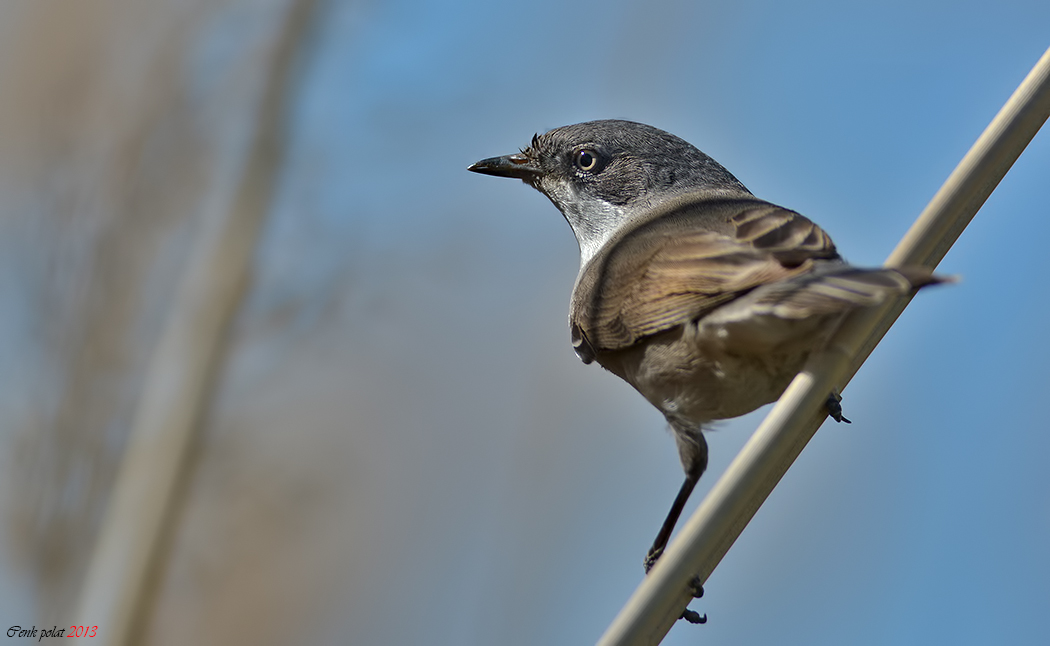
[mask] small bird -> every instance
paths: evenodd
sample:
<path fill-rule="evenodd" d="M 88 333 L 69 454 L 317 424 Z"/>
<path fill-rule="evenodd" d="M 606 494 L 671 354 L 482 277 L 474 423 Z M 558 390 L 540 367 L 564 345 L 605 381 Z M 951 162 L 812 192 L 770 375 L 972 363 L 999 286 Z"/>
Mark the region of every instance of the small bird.
<path fill-rule="evenodd" d="M 718 162 L 677 136 L 647 125 L 622 120 L 600 120 L 561 127 L 533 137 L 530 145 L 518 153 L 485 159 L 469 166 L 468 171 L 522 180 L 549 198 L 571 226 L 580 247 L 580 270 L 571 296 L 569 322 L 573 347 L 584 364 L 596 362 L 628 383 L 664 414 L 675 439 L 686 478 L 644 562 L 646 573 L 662 553 L 687 500 L 708 463 L 708 448 L 702 432 L 714 421 L 740 416 L 778 399 L 812 353 L 822 350 L 847 314 L 858 308 L 871 307 L 943 280 L 924 268 L 856 268 L 844 262 L 827 233 L 803 215 L 757 198 Z M 832 418 L 844 423 L 838 393 L 829 393 L 827 409 Z M 698 624 L 707 619 L 687 610 L 683 617 Z"/>

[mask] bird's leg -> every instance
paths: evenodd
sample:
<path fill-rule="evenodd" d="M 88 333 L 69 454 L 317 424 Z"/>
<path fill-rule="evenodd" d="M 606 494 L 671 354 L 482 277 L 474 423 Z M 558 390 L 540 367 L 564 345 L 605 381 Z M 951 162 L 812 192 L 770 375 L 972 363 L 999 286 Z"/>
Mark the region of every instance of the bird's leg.
<path fill-rule="evenodd" d="M 829 416 L 837 422 L 850 424 L 852 421 L 844 417 L 842 413 L 842 408 L 841 404 L 842 398 L 837 392 L 832 391 L 829 395 L 826 401 L 826 408 Z"/>
<path fill-rule="evenodd" d="M 662 554 L 669 540 L 671 534 L 683 510 L 686 503 L 699 478 L 688 473 L 657 536 L 647 554 L 644 561 L 645 570 L 647 574 Z"/>
<path fill-rule="evenodd" d="M 653 544 L 645 557 L 644 566 L 647 574 L 662 554 L 686 503 L 707 465 L 707 445 L 700 431 L 679 434 L 679 429 L 672 423 L 683 464 L 686 468 L 686 477 Z M 680 618 L 694 624 L 705 624 L 708 617 L 686 608 Z M 694 576 L 689 585 L 693 598 L 701 598 L 705 592 L 698 576 Z"/>
<path fill-rule="evenodd" d="M 664 551 L 674 527 L 683 509 L 700 476 L 687 475 L 685 480 L 652 546 L 649 550 L 644 561 L 645 570 L 647 574 Z M 694 624 L 701 624 L 706 623 L 708 617 L 686 608 L 680 618 Z M 703 596 L 704 591 L 698 576 L 690 581 L 690 590 L 695 599 Z"/>

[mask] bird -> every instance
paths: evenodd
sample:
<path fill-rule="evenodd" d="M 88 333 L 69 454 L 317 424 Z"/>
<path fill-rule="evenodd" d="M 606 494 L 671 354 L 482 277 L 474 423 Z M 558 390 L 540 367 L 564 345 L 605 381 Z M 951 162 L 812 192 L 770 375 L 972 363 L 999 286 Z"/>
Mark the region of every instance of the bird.
<path fill-rule="evenodd" d="M 859 268 L 846 263 L 825 230 L 799 213 L 758 198 L 721 164 L 681 138 L 647 124 L 621 120 L 598 120 L 560 127 L 532 137 L 531 143 L 517 153 L 483 159 L 467 167 L 471 172 L 519 179 L 546 196 L 563 215 L 578 241 L 581 265 L 570 298 L 569 326 L 573 350 L 586 365 L 595 362 L 628 383 L 663 414 L 674 436 L 685 479 L 645 559 L 646 574 L 661 555 L 688 499 L 708 464 L 708 447 L 703 434 L 716 421 L 741 416 L 778 399 L 811 355 L 824 349 L 846 315 L 948 280 L 923 267 Z M 827 413 L 837 421 L 845 423 L 837 391 L 828 394 Z M 688 609 L 682 617 L 697 624 L 707 620 Z M 694 596 L 702 596 L 703 588 L 694 581 Z"/>

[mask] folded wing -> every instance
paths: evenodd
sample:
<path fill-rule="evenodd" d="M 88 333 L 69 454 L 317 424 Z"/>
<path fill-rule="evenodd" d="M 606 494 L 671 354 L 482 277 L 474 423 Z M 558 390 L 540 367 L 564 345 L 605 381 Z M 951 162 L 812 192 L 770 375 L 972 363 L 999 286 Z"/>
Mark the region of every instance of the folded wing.
<path fill-rule="evenodd" d="M 627 348 L 643 338 L 696 319 L 762 285 L 811 272 L 815 261 L 839 259 L 832 241 L 823 230 L 802 215 L 751 197 L 715 198 L 700 196 L 665 209 L 621 238 L 615 239 L 582 270 L 574 292 L 570 317 L 574 343 L 583 360 L 593 359 L 594 352 Z"/>

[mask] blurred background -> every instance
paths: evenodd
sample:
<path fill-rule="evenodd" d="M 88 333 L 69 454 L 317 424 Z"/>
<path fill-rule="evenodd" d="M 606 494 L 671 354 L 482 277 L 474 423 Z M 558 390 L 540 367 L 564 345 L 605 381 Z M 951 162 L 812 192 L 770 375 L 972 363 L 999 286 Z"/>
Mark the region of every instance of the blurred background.
<path fill-rule="evenodd" d="M 588 119 L 625 117 L 672 131 L 721 161 L 756 194 L 819 221 L 854 264 L 879 264 L 1049 44 L 1050 4 L 1042 0 L 986 2 L 532 2 L 526 3 L 297 0 L 7 0 L 0 8 L 0 627 L 70 625 L 112 485 L 159 345 L 202 245 L 217 222 L 233 222 L 251 253 L 248 288 L 229 300 L 230 323 L 218 346 L 182 482 L 134 638 L 142 644 L 586 644 L 595 642 L 642 578 L 642 558 L 681 481 L 677 455 L 661 416 L 625 384 L 573 356 L 565 316 L 578 259 L 575 241 L 555 208 L 522 183 L 468 174 L 467 164 L 525 146 L 534 132 Z M 1050 389 L 1047 280 L 1050 275 L 1050 132 L 1035 139 L 940 267 L 963 282 L 921 293 L 843 394 L 850 425 L 819 432 L 691 605 L 711 618 L 707 626 L 676 625 L 665 644 L 1045 644 L 1050 603 L 1050 430 L 1043 404 Z M 720 425 L 710 436 L 711 466 L 686 513 L 694 508 L 759 423 L 765 410 Z"/>

